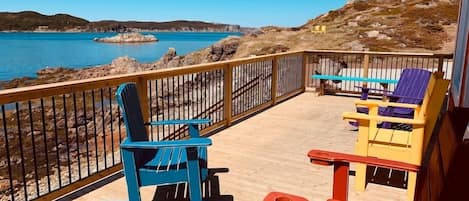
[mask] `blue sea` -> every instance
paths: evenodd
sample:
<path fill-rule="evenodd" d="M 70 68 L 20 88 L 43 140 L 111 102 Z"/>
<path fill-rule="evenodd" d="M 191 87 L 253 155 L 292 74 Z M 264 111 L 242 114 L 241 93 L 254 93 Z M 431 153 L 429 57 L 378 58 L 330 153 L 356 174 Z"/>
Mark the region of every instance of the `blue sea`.
<path fill-rule="evenodd" d="M 222 39 L 231 35 L 241 35 L 241 33 L 205 33 L 183 32 L 152 32 L 147 34 L 154 34 L 160 41 L 155 43 L 133 44 L 115 44 L 99 43 L 92 40 L 95 38 L 106 37 L 116 35 L 116 33 L 0 33 L 0 80 L 9 80 L 23 76 L 35 77 L 38 70 L 47 67 L 60 67 L 81 68 L 98 65 L 111 63 L 113 59 L 122 56 L 129 56 L 135 58 L 140 62 L 152 62 L 158 60 L 170 47 L 174 47 L 179 55 L 183 55 L 209 46 Z"/>

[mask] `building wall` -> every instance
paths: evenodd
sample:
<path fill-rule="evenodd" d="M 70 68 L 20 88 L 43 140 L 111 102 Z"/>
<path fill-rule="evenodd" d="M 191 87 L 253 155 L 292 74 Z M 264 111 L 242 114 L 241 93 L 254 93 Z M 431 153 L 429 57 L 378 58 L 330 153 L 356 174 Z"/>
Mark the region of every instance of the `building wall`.
<path fill-rule="evenodd" d="M 469 0 L 461 0 L 458 31 L 456 42 L 456 46 L 454 60 L 454 71 L 452 79 L 452 90 L 453 98 L 455 101 L 455 106 L 460 107 L 464 107 L 469 108 L 469 44 Z"/>

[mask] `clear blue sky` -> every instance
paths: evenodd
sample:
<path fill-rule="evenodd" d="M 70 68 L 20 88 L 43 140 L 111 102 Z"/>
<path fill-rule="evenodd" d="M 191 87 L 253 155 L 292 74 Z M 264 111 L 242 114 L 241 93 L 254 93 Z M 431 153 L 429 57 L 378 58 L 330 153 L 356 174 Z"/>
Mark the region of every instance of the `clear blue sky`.
<path fill-rule="evenodd" d="M 271 25 L 284 26 L 296 26 L 304 24 L 307 20 L 315 17 L 330 10 L 340 8 L 345 4 L 346 0 L 106 0 L 0 0 L 0 11 L 14 12 L 28 10 L 36 11 L 47 15 L 59 13 L 66 13 L 92 21 L 102 20 L 106 19 L 119 20 L 160 21 L 168 21 L 181 19 L 188 20 L 199 20 L 203 21 L 236 24 L 243 26 L 256 27 Z"/>

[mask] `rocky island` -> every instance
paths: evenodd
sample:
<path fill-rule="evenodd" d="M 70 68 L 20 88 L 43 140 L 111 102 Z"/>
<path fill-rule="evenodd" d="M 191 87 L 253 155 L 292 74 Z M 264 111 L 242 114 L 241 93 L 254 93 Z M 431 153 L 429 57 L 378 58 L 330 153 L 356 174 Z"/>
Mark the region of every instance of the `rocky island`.
<path fill-rule="evenodd" d="M 159 40 L 152 34 L 145 35 L 138 33 L 119 33 L 118 35 L 111 37 L 100 38 L 96 38 L 93 40 L 97 42 L 112 43 L 138 43 L 155 42 Z"/>

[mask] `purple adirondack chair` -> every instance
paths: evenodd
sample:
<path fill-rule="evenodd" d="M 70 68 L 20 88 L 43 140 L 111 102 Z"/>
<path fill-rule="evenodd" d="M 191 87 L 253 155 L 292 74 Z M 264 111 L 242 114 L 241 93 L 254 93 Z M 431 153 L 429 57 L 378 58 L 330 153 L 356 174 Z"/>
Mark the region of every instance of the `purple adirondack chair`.
<path fill-rule="evenodd" d="M 414 104 L 421 104 L 423 100 L 429 80 L 431 75 L 430 71 L 422 69 L 409 68 L 403 70 L 401 74 L 400 78 L 394 91 L 390 95 L 386 95 L 390 98 L 391 103 L 392 102 Z M 379 115 L 384 116 L 388 116 L 406 118 L 413 118 L 413 109 L 396 107 L 380 107 L 378 113 Z M 385 93 L 389 92 L 377 89 L 362 88 L 362 92 L 361 99 L 365 101 L 368 97 L 368 92 L 371 90 L 382 91 Z M 368 113 L 368 108 L 358 107 L 356 112 L 363 113 Z M 381 126 L 385 128 L 389 128 L 392 126 L 390 123 L 384 122 Z M 358 126 L 357 122 L 350 122 L 350 124 L 357 127 Z"/>

